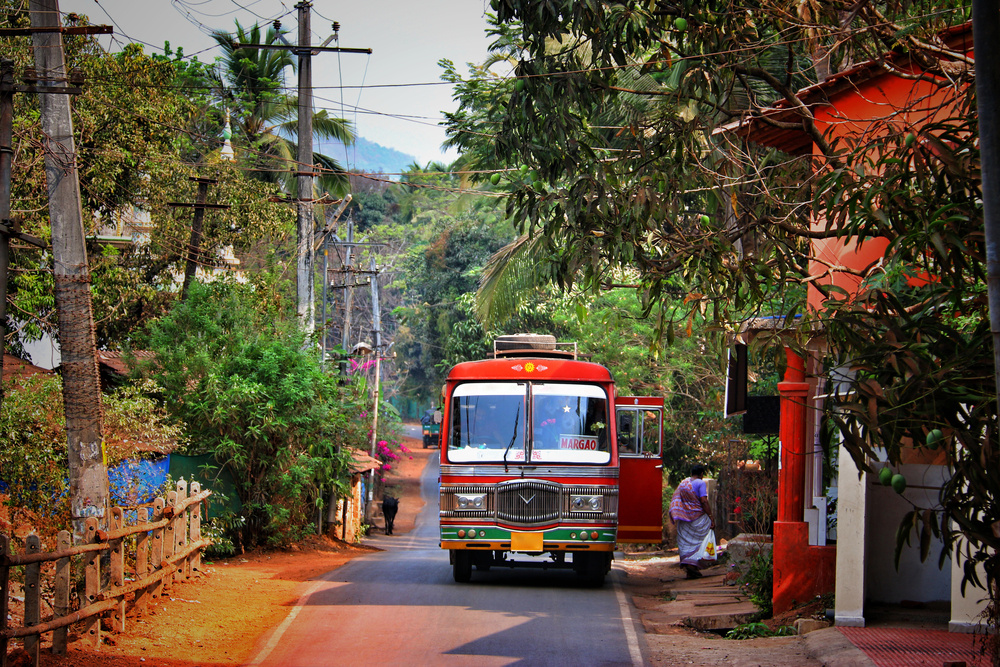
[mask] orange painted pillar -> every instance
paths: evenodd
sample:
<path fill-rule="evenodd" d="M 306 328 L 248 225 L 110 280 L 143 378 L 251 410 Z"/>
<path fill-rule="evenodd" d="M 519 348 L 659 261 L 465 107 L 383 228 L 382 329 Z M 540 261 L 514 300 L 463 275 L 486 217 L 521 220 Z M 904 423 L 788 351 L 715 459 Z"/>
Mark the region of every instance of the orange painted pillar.
<path fill-rule="evenodd" d="M 778 512 L 777 521 L 782 522 L 800 522 L 804 520 L 804 503 L 806 458 L 806 409 L 809 386 L 805 379 L 805 366 L 804 359 L 791 349 L 786 347 L 787 365 L 784 380 L 777 385 L 780 396 L 780 417 L 781 469 L 779 474 L 778 503 Z"/>

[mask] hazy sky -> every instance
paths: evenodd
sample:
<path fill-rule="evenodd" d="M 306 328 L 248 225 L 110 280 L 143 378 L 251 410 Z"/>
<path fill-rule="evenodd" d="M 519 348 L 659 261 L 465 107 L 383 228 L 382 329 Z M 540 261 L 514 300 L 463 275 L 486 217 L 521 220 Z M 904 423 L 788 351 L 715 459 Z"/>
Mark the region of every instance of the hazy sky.
<path fill-rule="evenodd" d="M 439 147 L 446 137 L 439 124 L 442 110 L 454 110 L 450 86 L 440 82 L 439 59 L 449 58 L 465 73 L 465 63 L 484 61 L 487 51 L 485 0 L 355 0 L 351 2 L 313 0 L 312 44 L 321 44 L 332 32 L 332 21 L 340 22 L 340 47 L 372 48 L 373 54 L 324 53 L 313 57 L 315 107 L 354 121 L 358 135 L 415 156 L 422 165 L 432 160 L 450 161 L 457 156 L 453 151 L 444 154 Z M 165 41 L 204 62 L 211 62 L 221 53 L 208 34 L 215 29 L 233 31 L 237 19 L 241 25 L 267 24 L 279 17 L 293 44 L 297 36 L 296 0 L 59 0 L 60 11 L 87 14 L 93 23 L 113 25 L 116 34 L 98 38 L 108 50 L 118 50 L 128 42 L 144 43 L 146 52 L 162 52 Z M 350 166 L 351 156 L 332 155 Z M 294 74 L 287 83 L 296 84 Z"/>

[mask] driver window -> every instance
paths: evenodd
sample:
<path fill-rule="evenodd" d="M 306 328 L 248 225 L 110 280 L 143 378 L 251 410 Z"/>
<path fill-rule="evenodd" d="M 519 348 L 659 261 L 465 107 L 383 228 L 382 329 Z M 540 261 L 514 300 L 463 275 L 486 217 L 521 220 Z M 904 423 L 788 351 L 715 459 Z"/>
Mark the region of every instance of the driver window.
<path fill-rule="evenodd" d="M 661 410 L 634 408 L 617 409 L 617 431 L 619 454 L 632 456 L 659 457 L 661 450 Z"/>
<path fill-rule="evenodd" d="M 637 412 L 633 410 L 618 410 L 617 417 L 617 433 L 619 452 L 621 454 L 634 454 L 638 453 L 638 436 L 641 429 L 641 424 L 637 424 L 635 419 Z"/>
<path fill-rule="evenodd" d="M 655 456 L 659 456 L 661 450 L 660 411 L 656 410 L 647 410 L 643 412 L 642 447 L 642 453 Z"/>

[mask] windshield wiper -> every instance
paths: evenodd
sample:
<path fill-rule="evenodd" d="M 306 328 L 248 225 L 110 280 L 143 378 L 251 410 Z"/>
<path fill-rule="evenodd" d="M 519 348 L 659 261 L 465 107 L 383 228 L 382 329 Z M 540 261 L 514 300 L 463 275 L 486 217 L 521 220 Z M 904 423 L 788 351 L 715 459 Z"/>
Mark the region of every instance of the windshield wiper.
<path fill-rule="evenodd" d="M 519 422 L 520 404 L 518 404 L 515 420 L 514 431 L 510 442 L 507 446 L 504 453 L 503 458 L 505 469 L 505 474 L 508 473 L 508 469 L 507 454 L 517 439 L 517 435 Z"/>

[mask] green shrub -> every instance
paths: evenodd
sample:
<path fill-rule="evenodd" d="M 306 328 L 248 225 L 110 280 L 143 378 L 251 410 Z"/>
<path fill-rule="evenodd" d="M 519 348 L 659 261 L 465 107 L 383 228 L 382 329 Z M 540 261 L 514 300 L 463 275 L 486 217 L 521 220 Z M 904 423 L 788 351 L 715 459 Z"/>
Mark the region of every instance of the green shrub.
<path fill-rule="evenodd" d="M 156 353 L 154 360 L 143 365 L 143 371 L 155 378 L 174 417 L 183 422 L 190 441 L 189 454 L 210 454 L 232 474 L 245 518 L 239 537 L 244 547 L 277 546 L 296 541 L 313 530 L 317 504 L 332 488 L 344 493 L 349 481 L 347 446 L 367 448 L 369 421 L 366 414 L 369 399 L 357 383 L 341 384 L 337 376 L 327 375 L 293 319 L 284 319 L 280 311 L 268 307 L 267 284 L 242 285 L 219 282 L 208 285 L 192 284 L 186 301 L 178 302 L 168 315 L 150 327 L 149 349 Z"/>
<path fill-rule="evenodd" d="M 7 384 L 0 417 L 0 479 L 6 486 L 7 502 L 12 509 L 26 510 L 54 523 L 45 533 L 53 533 L 68 526 L 68 504 L 65 499 L 68 486 L 68 464 L 63 413 L 62 386 L 60 378 L 54 375 L 39 375 L 22 379 L 18 385 Z"/>
<path fill-rule="evenodd" d="M 773 559 L 770 551 L 761 550 L 747 561 L 748 569 L 741 577 L 741 589 L 747 594 L 750 601 L 762 612 L 765 617 L 770 617 L 773 610 Z"/>
<path fill-rule="evenodd" d="M 728 632 L 724 637 L 728 639 L 740 640 L 781 636 L 791 636 L 796 634 L 795 628 L 788 626 L 780 626 L 772 631 L 764 622 L 758 621 L 737 626 Z"/>

